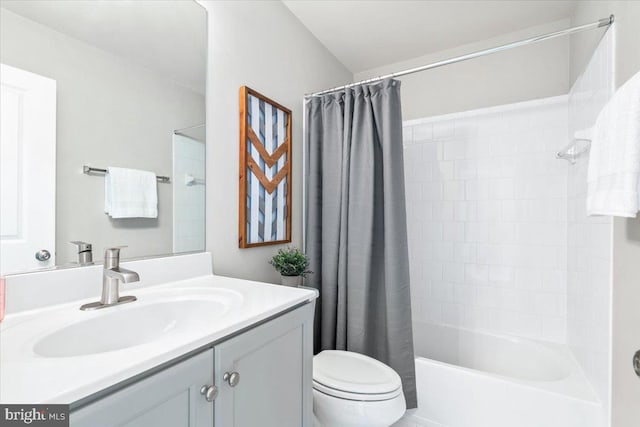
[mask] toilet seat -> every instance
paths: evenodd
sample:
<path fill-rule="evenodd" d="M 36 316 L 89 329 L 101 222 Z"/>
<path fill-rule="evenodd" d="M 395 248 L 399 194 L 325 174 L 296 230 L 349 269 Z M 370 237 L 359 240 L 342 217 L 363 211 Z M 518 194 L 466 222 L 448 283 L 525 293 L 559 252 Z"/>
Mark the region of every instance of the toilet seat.
<path fill-rule="evenodd" d="M 383 363 L 372 358 L 355 352 L 332 350 L 325 350 L 314 357 L 313 370 L 313 387 L 318 391 L 336 398 L 359 401 L 380 401 L 393 399 L 402 393 L 402 386 L 400 377 L 395 371 Z"/>
<path fill-rule="evenodd" d="M 329 396 L 347 400 L 360 401 L 381 401 L 390 400 L 395 398 L 402 394 L 402 389 L 400 388 L 388 393 L 370 394 L 358 393 L 350 392 L 334 389 L 313 380 L 313 389 Z"/>

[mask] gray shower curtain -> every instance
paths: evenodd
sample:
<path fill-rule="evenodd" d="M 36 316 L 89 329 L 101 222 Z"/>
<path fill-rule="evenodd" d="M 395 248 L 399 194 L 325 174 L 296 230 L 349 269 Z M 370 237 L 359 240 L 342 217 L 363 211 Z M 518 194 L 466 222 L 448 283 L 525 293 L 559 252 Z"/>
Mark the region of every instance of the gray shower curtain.
<path fill-rule="evenodd" d="M 402 125 L 400 98 L 400 81 L 386 80 L 375 85 L 361 86 L 309 99 L 306 105 L 306 130 L 305 135 L 307 175 L 306 188 L 306 251 L 311 261 L 310 268 L 314 273 L 308 276 L 306 284 L 320 290 L 315 323 L 315 352 L 330 349 L 348 350 L 366 354 L 390 365 L 401 376 L 408 409 L 416 406 L 415 371 L 411 316 L 403 164 Z"/>

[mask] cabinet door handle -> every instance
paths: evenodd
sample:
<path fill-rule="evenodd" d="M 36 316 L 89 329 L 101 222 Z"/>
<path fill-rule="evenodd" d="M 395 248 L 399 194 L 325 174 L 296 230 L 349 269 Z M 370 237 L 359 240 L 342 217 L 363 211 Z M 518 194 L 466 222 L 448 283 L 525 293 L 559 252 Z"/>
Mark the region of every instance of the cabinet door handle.
<path fill-rule="evenodd" d="M 240 379 L 240 374 L 237 372 L 231 372 L 233 373 L 226 372 L 223 376 L 223 381 L 226 381 L 231 387 L 235 387 L 239 383 Z"/>
<path fill-rule="evenodd" d="M 203 385 L 200 390 L 200 392 L 205 398 L 208 402 L 213 402 L 216 398 L 218 394 L 218 388 L 214 385 Z"/>

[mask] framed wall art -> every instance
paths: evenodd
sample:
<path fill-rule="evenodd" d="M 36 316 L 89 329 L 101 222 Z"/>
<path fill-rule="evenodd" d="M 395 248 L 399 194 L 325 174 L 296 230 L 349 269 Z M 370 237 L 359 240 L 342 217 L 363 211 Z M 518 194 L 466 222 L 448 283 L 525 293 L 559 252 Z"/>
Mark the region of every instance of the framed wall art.
<path fill-rule="evenodd" d="M 245 248 L 291 242 L 291 206 L 292 184 L 291 176 L 292 164 L 292 137 L 291 110 L 243 85 L 240 89 L 240 150 L 239 185 L 239 248 Z"/>

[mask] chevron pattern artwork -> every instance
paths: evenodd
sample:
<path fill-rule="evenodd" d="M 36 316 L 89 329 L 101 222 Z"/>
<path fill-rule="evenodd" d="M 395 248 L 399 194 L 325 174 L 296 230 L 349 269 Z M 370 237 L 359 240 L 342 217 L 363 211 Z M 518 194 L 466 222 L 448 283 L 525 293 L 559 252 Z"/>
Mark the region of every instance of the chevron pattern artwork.
<path fill-rule="evenodd" d="M 242 248 L 290 242 L 291 226 L 290 218 L 291 202 L 291 111 L 266 97 L 243 85 L 240 91 L 240 149 L 239 246 Z"/>

